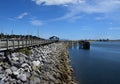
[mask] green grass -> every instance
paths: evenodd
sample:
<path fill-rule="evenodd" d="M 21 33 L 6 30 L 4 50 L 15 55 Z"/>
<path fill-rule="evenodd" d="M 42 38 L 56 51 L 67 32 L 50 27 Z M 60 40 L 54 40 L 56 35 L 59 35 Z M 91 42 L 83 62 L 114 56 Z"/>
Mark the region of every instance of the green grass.
<path fill-rule="evenodd" d="M 28 56 L 30 54 L 30 50 L 27 48 L 23 48 L 25 49 L 21 49 L 18 51 Z"/>

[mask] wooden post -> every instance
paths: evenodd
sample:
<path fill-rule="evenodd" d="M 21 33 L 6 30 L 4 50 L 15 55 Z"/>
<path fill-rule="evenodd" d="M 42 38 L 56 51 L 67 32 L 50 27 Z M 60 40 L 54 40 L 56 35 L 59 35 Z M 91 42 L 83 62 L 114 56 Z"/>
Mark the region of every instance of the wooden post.
<path fill-rule="evenodd" d="M 34 45 L 34 38 L 32 41 L 32 45 Z"/>
<path fill-rule="evenodd" d="M 13 38 L 13 50 L 15 47 L 14 41 L 15 41 Z"/>
<path fill-rule="evenodd" d="M 29 40 L 29 47 L 30 45 L 30 38 Z"/>
<path fill-rule="evenodd" d="M 0 40 L 0 49 L 1 47 L 1 38 Z"/>
<path fill-rule="evenodd" d="M 31 38 L 31 45 L 32 47 L 33 40 Z"/>
<path fill-rule="evenodd" d="M 40 39 L 39 41 L 39 46 L 40 44 Z"/>
<path fill-rule="evenodd" d="M 36 44 L 36 39 L 35 41 L 35 46 Z"/>
<path fill-rule="evenodd" d="M 37 46 L 38 44 L 38 40 L 36 40 Z"/>
<path fill-rule="evenodd" d="M 26 40 L 26 48 L 27 46 L 27 38 Z"/>
<path fill-rule="evenodd" d="M 8 51 L 9 45 L 9 41 L 10 40 L 6 39 L 6 43 L 7 49 Z"/>
<path fill-rule="evenodd" d="M 24 47 L 24 40 L 22 38 L 22 47 Z"/>
<path fill-rule="evenodd" d="M 20 47 L 20 43 L 18 39 L 18 49 Z"/>
<path fill-rule="evenodd" d="M 30 45 L 30 38 L 29 40 L 29 47 Z"/>

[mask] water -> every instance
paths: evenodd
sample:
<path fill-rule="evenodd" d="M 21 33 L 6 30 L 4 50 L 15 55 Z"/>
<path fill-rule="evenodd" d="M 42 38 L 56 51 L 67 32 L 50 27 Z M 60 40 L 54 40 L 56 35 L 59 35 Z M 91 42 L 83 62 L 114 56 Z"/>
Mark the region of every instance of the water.
<path fill-rule="evenodd" d="M 71 61 L 71 64 L 74 70 L 74 73 L 73 73 L 77 81 L 81 84 L 120 84 L 120 42 L 93 42 L 92 44 L 91 42 L 91 46 L 90 50 L 85 50 L 81 49 L 80 50 L 78 46 L 74 46 L 71 48 L 69 48 L 70 57 Z"/>

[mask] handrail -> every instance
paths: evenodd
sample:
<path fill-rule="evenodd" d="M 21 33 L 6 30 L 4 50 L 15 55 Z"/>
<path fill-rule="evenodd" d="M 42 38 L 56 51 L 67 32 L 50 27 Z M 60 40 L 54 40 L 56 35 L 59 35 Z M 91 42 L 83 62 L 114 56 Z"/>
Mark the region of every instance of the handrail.
<path fill-rule="evenodd" d="M 50 40 L 43 40 L 29 39 L 22 39 L 18 40 L 12 39 L 0 39 L 0 51 L 2 51 L 12 49 L 20 48 L 29 47 L 37 45 L 42 45 L 43 44 L 55 42 L 56 41 Z"/>

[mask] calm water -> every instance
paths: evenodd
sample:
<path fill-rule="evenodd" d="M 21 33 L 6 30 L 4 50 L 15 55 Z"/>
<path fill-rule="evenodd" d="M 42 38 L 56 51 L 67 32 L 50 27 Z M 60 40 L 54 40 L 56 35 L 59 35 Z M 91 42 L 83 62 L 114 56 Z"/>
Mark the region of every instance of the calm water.
<path fill-rule="evenodd" d="M 120 42 L 94 42 L 92 43 L 91 44 L 91 49 L 89 50 L 85 50 L 81 49 L 80 50 L 78 46 L 74 46 L 71 48 L 69 50 L 71 61 L 72 66 L 74 70 L 74 75 L 76 79 L 76 80 L 80 82 L 80 84 L 120 84 Z"/>

